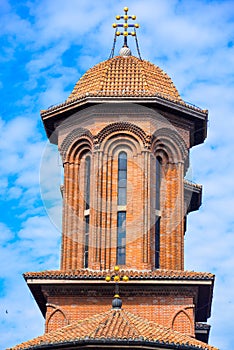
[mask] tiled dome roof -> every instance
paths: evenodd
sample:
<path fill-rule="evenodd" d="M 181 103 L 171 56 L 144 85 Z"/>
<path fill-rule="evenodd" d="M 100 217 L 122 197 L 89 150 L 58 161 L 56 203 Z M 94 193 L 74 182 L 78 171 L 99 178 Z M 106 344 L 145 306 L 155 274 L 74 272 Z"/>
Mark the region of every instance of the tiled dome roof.
<path fill-rule="evenodd" d="M 99 63 L 85 73 L 76 84 L 72 92 L 68 98 L 67 102 L 81 98 L 85 96 L 101 96 L 105 97 L 112 96 L 125 96 L 129 97 L 150 96 L 159 96 L 178 102 L 182 101 L 180 96 L 170 77 L 159 67 L 147 61 L 138 58 L 134 56 L 117 56 L 106 61 Z"/>

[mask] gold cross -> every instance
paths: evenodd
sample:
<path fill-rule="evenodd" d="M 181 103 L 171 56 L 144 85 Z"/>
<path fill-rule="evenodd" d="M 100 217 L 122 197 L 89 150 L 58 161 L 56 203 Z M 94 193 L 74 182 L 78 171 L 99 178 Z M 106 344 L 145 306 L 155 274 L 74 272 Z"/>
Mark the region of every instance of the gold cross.
<path fill-rule="evenodd" d="M 125 14 L 123 15 L 117 15 L 116 18 L 118 20 L 123 19 L 124 21 L 124 23 L 113 23 L 113 28 L 116 28 L 116 31 L 115 35 L 118 36 L 123 35 L 124 37 L 124 46 L 127 46 L 127 39 L 128 35 L 135 36 L 136 36 L 136 28 L 139 28 L 139 24 L 137 23 L 133 24 L 129 24 L 128 21 L 129 19 L 136 20 L 136 16 L 134 15 L 130 16 L 129 14 L 128 16 L 128 7 L 124 7 L 124 10 Z M 135 31 L 128 32 L 128 28 L 133 28 L 134 30 Z M 117 30 L 119 28 L 123 28 L 123 31 L 121 31 Z"/>
<path fill-rule="evenodd" d="M 121 280 L 119 273 L 119 266 L 116 265 L 114 268 L 114 272 L 115 274 L 113 278 L 113 279 L 115 283 L 115 297 L 119 298 L 119 283 Z M 107 275 L 105 278 L 106 282 L 110 282 L 112 278 L 112 276 L 111 275 Z M 122 279 L 124 282 L 128 282 L 129 278 L 128 276 L 124 275 L 122 278 Z"/>

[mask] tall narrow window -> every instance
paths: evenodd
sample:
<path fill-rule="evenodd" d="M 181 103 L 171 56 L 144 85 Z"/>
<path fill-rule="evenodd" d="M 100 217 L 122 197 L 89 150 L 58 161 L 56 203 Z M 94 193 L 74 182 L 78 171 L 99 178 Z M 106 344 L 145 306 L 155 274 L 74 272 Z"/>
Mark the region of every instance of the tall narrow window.
<path fill-rule="evenodd" d="M 160 210 L 160 195 L 161 179 L 161 165 L 162 161 L 160 157 L 157 157 L 156 160 L 156 210 Z"/>
<path fill-rule="evenodd" d="M 89 209 L 90 205 L 90 162 L 91 164 L 90 156 L 87 156 L 85 159 L 85 208 L 86 210 Z"/>
<path fill-rule="evenodd" d="M 121 152 L 119 155 L 118 160 L 118 205 L 126 205 L 126 201 L 127 183 L 127 155 L 125 152 Z"/>
<path fill-rule="evenodd" d="M 160 266 L 160 216 L 156 215 L 155 221 L 156 219 L 155 226 L 155 268 L 159 268 Z"/>
<path fill-rule="evenodd" d="M 160 192 L 161 184 L 161 170 L 162 160 L 159 156 L 156 159 L 156 190 L 155 207 L 156 211 L 155 216 L 155 268 L 159 268 L 160 266 L 160 204 L 161 196 Z"/>
<path fill-rule="evenodd" d="M 126 262 L 126 210 L 122 210 L 117 212 L 117 264 L 124 265 Z M 127 200 L 127 154 L 124 152 L 120 152 L 118 158 L 118 199 L 117 197 L 118 206 L 126 206 Z"/>
<path fill-rule="evenodd" d="M 118 226 L 117 233 L 117 264 L 124 265 L 126 260 L 126 211 L 120 211 L 118 212 L 117 221 L 117 228 Z"/>
<path fill-rule="evenodd" d="M 84 243 L 84 268 L 88 268 L 89 245 L 89 226 L 90 216 L 89 212 L 90 206 L 90 169 L 91 161 L 90 156 L 87 156 L 85 159 L 85 196 L 84 194 L 85 202 L 85 210 L 88 212 L 85 212 L 85 224 Z"/>
<path fill-rule="evenodd" d="M 84 268 L 88 268 L 88 263 L 89 247 L 89 215 L 88 215 L 86 216 L 85 217 L 85 231 L 84 248 Z"/>

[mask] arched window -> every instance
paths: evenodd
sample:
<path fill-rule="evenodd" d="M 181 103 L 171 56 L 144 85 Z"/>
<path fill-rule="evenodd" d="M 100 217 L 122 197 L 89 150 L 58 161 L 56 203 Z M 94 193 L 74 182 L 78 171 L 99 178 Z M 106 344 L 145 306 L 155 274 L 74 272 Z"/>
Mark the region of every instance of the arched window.
<path fill-rule="evenodd" d="M 85 200 L 85 218 L 84 247 L 84 268 L 88 268 L 88 264 L 89 246 L 89 226 L 90 216 L 89 212 L 90 206 L 90 174 L 91 160 L 90 156 L 87 156 L 85 159 L 85 196 L 84 194 Z"/>
<path fill-rule="evenodd" d="M 120 152 L 118 158 L 118 187 L 117 200 L 118 206 L 122 207 L 120 211 L 118 209 L 117 216 L 117 264 L 124 265 L 126 262 L 126 210 L 123 210 L 123 208 L 127 203 L 127 154 L 124 152 Z"/>
<path fill-rule="evenodd" d="M 160 192 L 161 188 L 161 173 L 162 161 L 161 157 L 157 157 L 156 160 L 156 188 L 155 207 L 156 211 L 155 212 L 155 268 L 159 268 L 160 266 L 160 224 L 161 216 L 160 212 L 161 206 L 160 208 L 161 194 Z"/>

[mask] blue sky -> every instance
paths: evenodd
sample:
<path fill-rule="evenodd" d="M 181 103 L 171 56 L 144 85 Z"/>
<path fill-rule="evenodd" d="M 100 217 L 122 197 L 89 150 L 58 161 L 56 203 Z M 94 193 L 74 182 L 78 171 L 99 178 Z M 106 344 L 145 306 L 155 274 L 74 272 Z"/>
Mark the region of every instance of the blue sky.
<path fill-rule="evenodd" d="M 234 116 L 234 1 L 190 0 L 132 0 L 124 1 L 104 0 L 100 1 L 86 0 L 33 0 L 0 0 L 0 90 L 1 96 L 0 119 L 0 156 L 1 160 L 0 175 L 1 214 L 0 225 L 0 327 L 1 331 L 0 348 L 5 348 L 43 333 L 44 321 L 22 277 L 23 272 L 59 268 L 61 202 L 59 187 L 61 180 L 61 164 L 54 147 L 49 146 L 40 119 L 39 111 L 64 101 L 81 75 L 89 68 L 98 62 L 108 59 L 113 41 L 112 23 L 116 14 L 121 14 L 123 6 L 128 6 L 132 15 L 136 14 L 141 27 L 138 36 L 142 57 L 162 67 L 173 80 L 183 99 L 209 110 L 209 121 L 208 138 L 204 144 L 191 150 L 191 174 L 193 180 L 203 185 L 203 204 L 200 211 L 189 215 L 188 228 L 185 238 L 186 269 L 213 272 L 216 276 L 212 317 L 209 322 L 212 326 L 210 343 L 224 350 L 231 349 L 234 342 L 233 327 L 234 303 L 233 299 L 234 277 L 234 204 Z M 45 166 L 50 161 L 50 167 Z"/>

